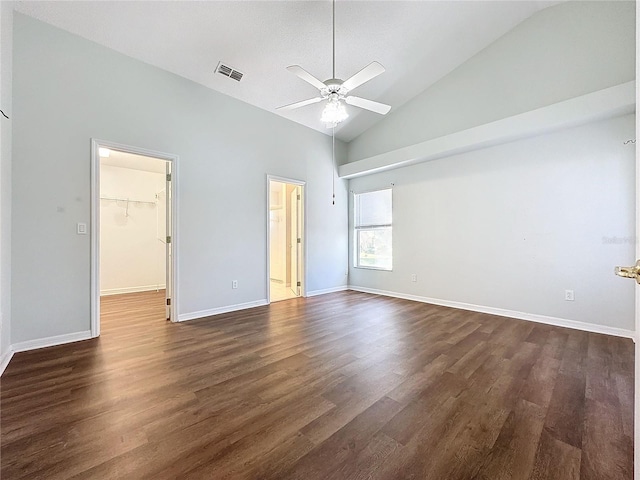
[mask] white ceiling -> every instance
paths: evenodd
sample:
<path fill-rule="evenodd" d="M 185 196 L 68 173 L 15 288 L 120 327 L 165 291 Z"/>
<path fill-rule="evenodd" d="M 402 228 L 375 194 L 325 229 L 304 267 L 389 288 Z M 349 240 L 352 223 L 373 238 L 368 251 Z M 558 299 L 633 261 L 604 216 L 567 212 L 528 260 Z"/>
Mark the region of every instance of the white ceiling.
<path fill-rule="evenodd" d="M 203 85 L 325 133 L 330 133 L 319 121 L 322 103 L 287 112 L 275 112 L 276 107 L 316 96 L 317 90 L 284 69 L 289 65 L 298 64 L 323 81 L 331 77 L 331 1 L 235 1 L 57 1 L 53 2 L 17 1 L 16 10 Z M 388 71 L 354 91 L 356 95 L 399 107 L 534 13 L 559 1 L 409 1 L 397 0 L 375 1 L 337 0 L 336 5 L 336 76 L 344 80 L 374 60 L 385 66 Z M 380 115 L 348 106 L 350 117 L 336 129 L 336 136 L 346 141 L 352 140 L 380 120 Z M 213 72 L 220 60 L 245 74 L 240 83 Z"/>

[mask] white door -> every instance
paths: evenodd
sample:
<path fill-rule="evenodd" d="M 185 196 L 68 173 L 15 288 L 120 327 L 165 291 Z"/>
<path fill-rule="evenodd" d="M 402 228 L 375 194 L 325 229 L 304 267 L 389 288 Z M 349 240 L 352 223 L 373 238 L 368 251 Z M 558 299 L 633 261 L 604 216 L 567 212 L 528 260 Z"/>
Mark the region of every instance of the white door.
<path fill-rule="evenodd" d="M 166 316 L 167 320 L 171 320 L 172 284 L 172 216 L 171 201 L 172 197 L 171 178 L 171 162 L 166 162 L 166 182 L 165 189 L 166 193 L 165 197 L 166 205 L 166 230 L 165 234 L 166 242 L 165 244 L 166 248 Z"/>
<path fill-rule="evenodd" d="M 634 480 L 640 480 L 640 375 L 640 339 L 638 338 L 640 331 L 640 285 L 636 285 L 635 294 L 635 344 L 634 403 Z M 636 239 L 640 239 L 640 148 L 636 142 L 635 154 L 636 164 L 636 196 L 635 200 L 636 214 Z M 636 264 L 628 267 L 616 267 L 616 273 L 620 276 L 627 277 L 635 279 L 638 284 L 640 284 L 640 242 L 636 240 Z M 638 38 L 640 42 L 640 35 Z"/>
<path fill-rule="evenodd" d="M 636 285 L 635 294 L 635 354 L 634 395 L 634 480 L 640 480 L 640 341 L 638 337 L 640 332 L 640 287 Z M 640 162 L 639 164 L 640 149 L 636 143 L 635 153 L 636 153 L 636 200 L 635 204 L 636 210 L 636 239 L 640 239 Z M 640 242 L 636 241 L 636 259 L 640 259 Z M 634 267 L 637 275 L 640 270 L 640 260 L 637 260 Z M 636 276 L 636 280 L 639 284 L 640 281 Z M 640 42 L 640 36 L 638 36 L 638 42 Z M 618 267 L 615 272 L 618 273 Z M 638 131 L 638 126 L 635 130 Z"/>
<path fill-rule="evenodd" d="M 290 253 L 290 280 L 291 278 L 290 287 L 291 289 L 296 296 L 300 295 L 299 261 L 299 249 L 300 241 L 298 217 L 299 210 L 298 206 L 299 198 L 299 187 L 295 187 L 290 194 L 290 210 L 289 214 L 290 218 L 290 237 L 289 241 Z"/>

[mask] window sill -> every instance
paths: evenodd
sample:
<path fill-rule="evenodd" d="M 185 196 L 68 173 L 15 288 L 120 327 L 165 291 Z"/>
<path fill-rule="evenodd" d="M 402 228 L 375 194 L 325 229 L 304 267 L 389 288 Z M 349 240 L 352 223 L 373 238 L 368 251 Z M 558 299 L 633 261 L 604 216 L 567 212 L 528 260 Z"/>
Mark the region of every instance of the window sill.
<path fill-rule="evenodd" d="M 377 267 L 361 266 L 354 266 L 353 268 L 366 270 L 370 270 L 383 271 L 391 272 L 394 270 L 391 268 L 381 268 Z"/>

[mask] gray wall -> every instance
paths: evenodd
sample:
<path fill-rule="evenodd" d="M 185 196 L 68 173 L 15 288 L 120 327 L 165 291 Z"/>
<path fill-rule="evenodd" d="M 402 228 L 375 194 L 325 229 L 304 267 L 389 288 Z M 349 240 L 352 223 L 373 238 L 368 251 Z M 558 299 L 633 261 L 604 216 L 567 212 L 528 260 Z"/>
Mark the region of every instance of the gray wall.
<path fill-rule="evenodd" d="M 14 45 L 13 262 L 12 342 L 17 342 L 89 330 L 89 276 L 90 248 L 89 237 L 75 235 L 75 223 L 90 221 L 90 138 L 97 138 L 179 155 L 179 315 L 266 299 L 266 174 L 273 174 L 307 181 L 308 291 L 336 288 L 346 283 L 347 247 L 347 199 L 345 182 L 337 181 L 337 205 L 331 206 L 331 142 L 329 137 L 32 19 L 16 13 L 15 20 Z M 231 279 L 238 279 L 239 289 L 231 290 Z"/>
<path fill-rule="evenodd" d="M 11 180 L 12 123 L 13 120 L 12 96 L 13 10 L 13 2 L 3 1 L 0 5 L 0 107 L 11 119 L 0 118 L 0 360 L 9 352 L 11 343 Z"/>
<path fill-rule="evenodd" d="M 351 268 L 350 284 L 354 286 L 559 318 L 634 331 L 634 282 L 615 277 L 613 266 L 633 263 L 635 252 L 635 152 L 632 145 L 623 146 L 623 142 L 635 136 L 635 114 L 609 120 L 383 173 L 350 180 L 350 189 L 357 192 L 387 187 L 393 182 L 393 241 L 394 265 L 392 273 Z M 565 289 L 575 290 L 575 302 L 564 301 Z M 409 281 L 415 272 L 418 282 Z"/>
<path fill-rule="evenodd" d="M 349 144 L 349 161 L 354 161 L 531 110 L 633 80 L 635 75 L 635 3 L 622 1 L 592 2 L 570 1 L 541 11 L 529 18 L 402 107 L 395 109 L 382 121 Z"/>
<path fill-rule="evenodd" d="M 349 188 L 355 192 L 396 184 L 394 191 L 394 269 L 392 273 L 350 268 L 350 285 L 451 302 L 463 303 L 633 330 L 634 285 L 612 275 L 614 265 L 633 263 L 635 227 L 634 149 L 621 144 L 634 136 L 634 114 L 401 169 L 351 180 Z M 348 145 L 348 161 L 365 158 L 633 80 L 635 76 L 635 4 L 631 2 L 565 2 L 535 14 Z M 575 290 L 575 302 L 564 301 L 565 289 Z M 418 274 L 418 283 L 410 282 L 412 272 Z"/>

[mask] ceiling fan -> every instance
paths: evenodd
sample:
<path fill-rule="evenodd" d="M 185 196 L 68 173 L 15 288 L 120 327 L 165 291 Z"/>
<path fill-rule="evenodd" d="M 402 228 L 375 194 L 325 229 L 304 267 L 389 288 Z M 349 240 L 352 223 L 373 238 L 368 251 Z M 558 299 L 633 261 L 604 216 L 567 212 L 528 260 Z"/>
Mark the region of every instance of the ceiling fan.
<path fill-rule="evenodd" d="M 335 126 L 347 118 L 348 114 L 343 103 L 371 111 L 383 115 L 387 114 L 392 106 L 355 96 L 349 95 L 351 91 L 372 79 L 383 73 L 386 69 L 379 63 L 374 61 L 345 81 L 335 78 L 335 0 L 333 0 L 333 77 L 323 82 L 318 79 L 298 65 L 290 66 L 286 69 L 303 80 L 317 88 L 320 92 L 320 96 L 280 107 L 276 110 L 290 110 L 321 102 L 326 100 L 327 103 L 323 111 L 321 120 L 330 128 Z"/>

